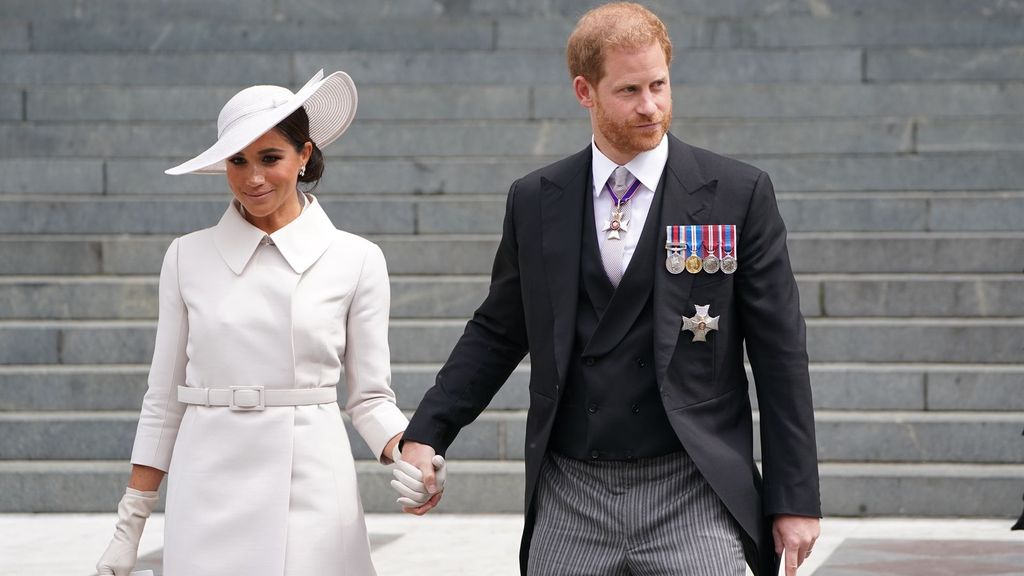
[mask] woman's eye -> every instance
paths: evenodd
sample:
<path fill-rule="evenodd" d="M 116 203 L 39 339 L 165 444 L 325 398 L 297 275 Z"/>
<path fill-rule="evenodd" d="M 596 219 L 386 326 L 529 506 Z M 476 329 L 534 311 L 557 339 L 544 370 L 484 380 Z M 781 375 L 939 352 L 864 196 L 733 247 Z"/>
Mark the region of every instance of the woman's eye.
<path fill-rule="evenodd" d="M 239 166 L 245 164 L 245 159 L 240 157 L 235 157 L 230 159 L 230 163 L 234 165 Z"/>
<path fill-rule="evenodd" d="M 271 164 L 275 163 L 281 159 L 280 157 L 276 156 L 272 156 L 268 155 L 263 157 L 263 162 L 267 164 Z"/>

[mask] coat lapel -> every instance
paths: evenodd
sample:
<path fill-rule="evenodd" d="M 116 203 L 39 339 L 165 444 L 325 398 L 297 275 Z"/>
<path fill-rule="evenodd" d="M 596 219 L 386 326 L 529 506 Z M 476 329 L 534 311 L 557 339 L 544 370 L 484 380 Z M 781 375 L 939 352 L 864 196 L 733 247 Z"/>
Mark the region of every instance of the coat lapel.
<path fill-rule="evenodd" d="M 708 224 L 711 216 L 717 181 L 704 179 L 691 147 L 669 134 L 669 154 L 664 177 L 665 183 L 659 230 L 659 248 L 664 245 L 666 237 L 666 227 L 672 225 L 691 225 Z M 686 312 L 684 308 L 689 297 L 694 275 L 684 272 L 677 275 L 669 273 L 660 257 L 655 264 L 654 293 L 654 310 L 655 320 L 654 333 L 656 374 L 659 382 L 663 382 L 673 356 L 681 329 L 681 317 Z"/>
<path fill-rule="evenodd" d="M 559 379 L 564 383 L 567 374 L 574 336 L 578 300 L 582 230 L 585 194 L 589 192 L 591 151 L 589 146 L 563 165 L 562 169 L 551 173 L 550 177 L 541 177 L 541 235 L 544 267 L 552 305 L 554 354 Z"/>

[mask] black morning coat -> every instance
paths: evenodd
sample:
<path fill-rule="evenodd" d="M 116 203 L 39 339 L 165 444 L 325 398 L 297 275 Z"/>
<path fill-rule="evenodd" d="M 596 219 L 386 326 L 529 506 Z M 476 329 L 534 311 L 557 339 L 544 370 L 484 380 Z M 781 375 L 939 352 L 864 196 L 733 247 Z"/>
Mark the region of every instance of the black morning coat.
<path fill-rule="evenodd" d="M 664 408 L 680 442 L 754 545 L 746 547 L 748 565 L 759 575 L 777 574 L 778 564 L 771 533 L 771 516 L 786 513 L 820 518 L 819 484 L 805 326 L 787 250 L 785 229 L 768 175 L 749 165 L 688 145 L 669 134 L 669 153 L 666 167 L 653 292 L 655 370 Z M 525 575 L 533 523 L 533 500 L 572 353 L 578 300 L 585 193 L 590 194 L 592 148 L 588 148 L 515 181 L 508 195 L 502 236 L 494 262 L 489 292 L 421 402 L 403 438 L 427 444 L 443 454 L 462 428 L 476 419 L 528 352 L 531 362 L 526 440 L 526 522 L 520 554 L 521 571 Z M 664 265 L 666 225 L 736 224 L 738 237 L 736 274 L 670 274 Z M 691 332 L 681 333 L 682 317 L 694 315 L 696 305 L 710 305 L 710 315 L 720 317 L 718 330 L 709 334 L 706 342 L 693 342 Z M 743 355 L 744 342 L 757 386 L 763 479 L 754 462 L 752 415 Z"/>

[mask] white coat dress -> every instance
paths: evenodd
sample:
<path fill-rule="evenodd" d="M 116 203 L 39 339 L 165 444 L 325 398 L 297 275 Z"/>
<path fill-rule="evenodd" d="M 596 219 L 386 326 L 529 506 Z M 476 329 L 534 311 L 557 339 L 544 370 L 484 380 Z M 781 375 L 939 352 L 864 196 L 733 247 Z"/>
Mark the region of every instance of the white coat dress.
<path fill-rule="evenodd" d="M 298 218 L 269 236 L 243 219 L 234 201 L 216 226 L 180 237 L 168 248 L 160 274 L 159 315 L 154 355 L 131 461 L 168 472 L 165 524 L 164 576 L 196 576 L 234 574 L 268 576 L 324 574 L 362 576 L 374 574 L 351 452 L 338 404 L 266 407 L 263 411 L 233 411 L 228 408 L 183 404 L 177 400 L 177 386 L 220 388 L 260 385 L 270 388 L 334 387 L 343 374 L 347 387 L 346 413 L 374 454 L 381 455 L 388 440 L 406 428 L 407 420 L 396 405 L 390 383 L 388 328 L 390 290 L 383 252 L 370 241 L 336 229 L 314 196 Z"/>

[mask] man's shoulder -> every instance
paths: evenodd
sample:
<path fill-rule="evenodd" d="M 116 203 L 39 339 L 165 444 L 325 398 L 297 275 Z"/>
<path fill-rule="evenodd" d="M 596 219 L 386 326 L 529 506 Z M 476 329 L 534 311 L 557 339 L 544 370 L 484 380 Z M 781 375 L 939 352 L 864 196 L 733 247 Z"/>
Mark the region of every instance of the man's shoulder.
<path fill-rule="evenodd" d="M 689 162 L 693 162 L 698 170 L 705 178 L 733 182 L 756 182 L 764 171 L 757 167 L 746 162 L 686 143 L 671 135 L 669 162 L 675 165 L 685 165 Z"/>

